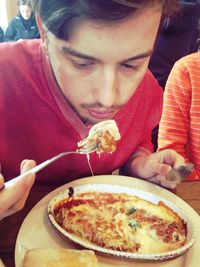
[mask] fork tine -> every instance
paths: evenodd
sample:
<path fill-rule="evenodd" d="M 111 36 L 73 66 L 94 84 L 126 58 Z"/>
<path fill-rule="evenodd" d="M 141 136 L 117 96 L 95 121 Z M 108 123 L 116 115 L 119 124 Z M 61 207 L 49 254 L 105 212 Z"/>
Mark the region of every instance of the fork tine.
<path fill-rule="evenodd" d="M 97 148 L 99 144 L 100 143 L 93 142 L 89 142 L 91 143 L 86 143 L 81 147 L 77 149 L 78 152 L 82 154 L 87 154 L 95 151 Z"/>

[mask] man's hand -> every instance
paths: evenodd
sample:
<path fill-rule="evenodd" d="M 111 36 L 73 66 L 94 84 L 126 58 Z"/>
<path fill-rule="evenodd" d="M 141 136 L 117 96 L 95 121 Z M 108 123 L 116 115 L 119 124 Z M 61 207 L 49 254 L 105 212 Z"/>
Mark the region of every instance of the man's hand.
<path fill-rule="evenodd" d="M 33 174 L 22 174 L 24 173 L 32 168 L 36 165 L 35 161 L 31 160 L 23 160 L 21 164 L 21 174 L 20 178 L 16 178 L 5 183 L 3 177 L 0 173 L 0 220 L 7 216 L 8 216 L 18 211 L 23 208 L 31 188 L 34 183 L 35 179 L 35 175 Z"/>
<path fill-rule="evenodd" d="M 162 185 L 164 187 L 171 189 L 175 188 L 180 181 L 171 182 L 166 180 L 165 176 L 172 168 L 176 168 L 182 165 L 185 165 L 185 159 L 176 152 L 174 150 L 168 149 L 164 149 L 166 150 L 159 151 L 147 156 L 142 156 L 142 155 L 135 158 L 132 163 L 133 173 L 142 178 L 154 183 Z"/>

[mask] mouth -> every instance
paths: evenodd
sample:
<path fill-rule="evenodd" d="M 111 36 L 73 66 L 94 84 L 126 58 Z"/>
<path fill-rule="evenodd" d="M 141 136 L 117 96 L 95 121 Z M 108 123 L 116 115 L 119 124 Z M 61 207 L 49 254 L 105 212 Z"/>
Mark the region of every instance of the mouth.
<path fill-rule="evenodd" d="M 114 116 L 117 112 L 117 110 L 102 110 L 92 109 L 88 109 L 88 112 L 90 116 L 98 120 L 104 120 L 113 118 Z"/>

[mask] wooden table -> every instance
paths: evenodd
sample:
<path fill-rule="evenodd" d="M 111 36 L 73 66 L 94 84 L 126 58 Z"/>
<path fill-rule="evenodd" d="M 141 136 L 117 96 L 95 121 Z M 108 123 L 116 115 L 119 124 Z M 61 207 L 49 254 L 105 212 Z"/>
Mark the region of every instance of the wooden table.
<path fill-rule="evenodd" d="M 18 232 L 23 221 L 26 216 L 33 206 L 48 193 L 55 189 L 55 186 L 34 185 L 29 196 L 28 200 L 24 209 L 16 214 L 5 219 L 0 222 L 0 257 L 3 261 L 7 267 L 15 267 L 14 260 L 14 256 L 15 244 Z M 200 181 L 196 181 L 194 182 L 184 182 L 178 186 L 175 193 L 184 200 L 200 215 Z"/>

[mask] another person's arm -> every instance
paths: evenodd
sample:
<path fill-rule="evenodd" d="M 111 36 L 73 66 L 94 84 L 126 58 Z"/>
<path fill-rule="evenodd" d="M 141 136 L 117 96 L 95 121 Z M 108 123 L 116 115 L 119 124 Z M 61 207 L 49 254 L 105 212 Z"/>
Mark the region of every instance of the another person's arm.
<path fill-rule="evenodd" d="M 4 40 L 4 32 L 2 28 L 0 26 L 0 42 L 3 42 Z"/>
<path fill-rule="evenodd" d="M 4 37 L 4 41 L 6 42 L 13 41 L 15 41 L 16 31 L 12 20 L 5 31 Z"/>
<path fill-rule="evenodd" d="M 163 112 L 159 126 L 158 145 L 158 150 L 160 150 L 168 148 L 173 149 L 185 158 L 186 162 L 192 162 L 195 166 L 192 176 L 191 174 L 188 180 L 199 179 L 200 160 L 199 147 L 200 149 L 199 141 L 200 137 L 199 128 L 200 111 L 199 100 L 200 90 L 199 83 L 200 66 L 199 59 L 200 53 L 194 53 L 177 61 L 170 74 L 167 82 L 164 94 Z"/>
<path fill-rule="evenodd" d="M 23 208 L 30 191 L 31 188 L 34 183 L 35 179 L 35 175 L 33 174 L 24 175 L 22 178 L 16 180 L 14 179 L 4 184 L 4 180 L 2 175 L 0 173 L 0 220 L 18 211 Z M 31 160 L 24 160 L 21 164 L 21 174 L 25 173 L 27 171 L 35 166 L 35 161 Z"/>
<path fill-rule="evenodd" d="M 165 177 L 168 172 L 174 168 L 176 168 L 180 166 L 185 164 L 185 162 L 184 158 L 174 151 L 175 150 L 168 149 L 162 151 L 153 153 L 152 154 L 149 152 L 144 150 L 142 153 L 142 151 L 136 152 L 130 160 L 129 160 L 124 168 L 127 174 L 132 176 L 141 178 L 160 185 L 165 187 L 171 189 L 175 188 L 177 186 L 178 182 L 171 182 L 167 181 Z"/>
<path fill-rule="evenodd" d="M 167 83 L 164 94 L 164 98 L 162 115 L 161 120 L 159 125 L 158 148 L 160 150 L 167 148 L 170 148 L 175 150 L 187 159 L 186 152 L 186 147 L 189 130 L 190 117 L 191 95 L 192 88 L 191 87 L 189 75 L 183 68 L 182 70 L 182 65 L 176 64 L 172 70 Z"/>

